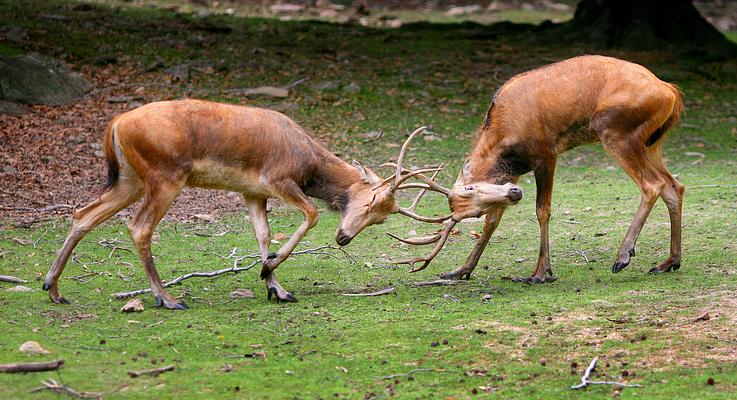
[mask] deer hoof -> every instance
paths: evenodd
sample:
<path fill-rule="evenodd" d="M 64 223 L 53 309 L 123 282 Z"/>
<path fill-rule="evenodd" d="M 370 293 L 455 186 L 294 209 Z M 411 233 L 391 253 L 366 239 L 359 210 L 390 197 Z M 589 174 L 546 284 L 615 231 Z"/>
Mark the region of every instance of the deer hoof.
<path fill-rule="evenodd" d="M 655 268 L 650 269 L 648 273 L 653 274 L 660 274 L 673 271 L 680 269 L 680 264 L 678 263 L 674 263 L 676 264 L 670 264 L 670 265 L 654 267 Z"/>
<path fill-rule="evenodd" d="M 613 273 L 617 273 L 621 271 L 626 268 L 629 264 L 629 262 L 617 262 L 613 264 L 612 271 Z"/>
<path fill-rule="evenodd" d="M 185 302 L 177 301 L 167 302 L 162 296 L 155 297 L 156 301 L 155 307 L 164 307 L 168 309 L 175 310 L 184 310 L 189 309 Z"/>
<path fill-rule="evenodd" d="M 50 297 L 53 303 L 58 304 L 70 304 L 70 302 L 68 300 L 61 296 L 57 297 Z"/>
<path fill-rule="evenodd" d="M 447 272 L 439 275 L 440 279 L 457 280 L 470 280 L 471 272 L 460 272 L 450 271 L 452 272 Z"/>
<path fill-rule="evenodd" d="M 297 299 L 289 293 L 287 292 L 284 296 L 280 296 L 278 290 L 273 287 L 269 287 L 267 293 L 267 300 L 271 300 L 273 295 L 273 298 L 274 296 L 276 302 L 284 301 L 285 302 L 297 302 Z"/>
<path fill-rule="evenodd" d="M 526 283 L 531 285 L 534 284 L 539 284 L 550 283 L 555 281 L 559 278 L 556 276 L 545 276 L 541 277 L 535 276 L 531 276 L 529 277 L 504 277 L 503 279 L 511 280 L 512 282 L 521 283 Z"/>
<path fill-rule="evenodd" d="M 47 282 L 45 282 L 42 287 L 43 290 L 45 291 L 49 291 L 49 290 L 51 286 L 51 284 Z"/>

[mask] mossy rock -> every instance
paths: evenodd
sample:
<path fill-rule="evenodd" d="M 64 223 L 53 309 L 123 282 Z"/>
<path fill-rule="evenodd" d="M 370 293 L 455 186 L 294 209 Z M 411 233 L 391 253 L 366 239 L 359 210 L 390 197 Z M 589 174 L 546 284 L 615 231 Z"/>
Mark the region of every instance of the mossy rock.
<path fill-rule="evenodd" d="M 74 72 L 55 59 L 34 53 L 17 57 L 0 57 L 0 99 L 18 103 L 31 104 L 60 105 L 74 102 L 81 98 L 84 94 L 91 90 L 92 86 L 81 74 Z"/>

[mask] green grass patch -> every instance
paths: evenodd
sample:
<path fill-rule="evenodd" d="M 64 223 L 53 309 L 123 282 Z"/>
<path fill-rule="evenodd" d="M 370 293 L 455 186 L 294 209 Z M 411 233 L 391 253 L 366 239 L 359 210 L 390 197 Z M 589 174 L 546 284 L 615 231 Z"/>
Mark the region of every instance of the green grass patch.
<path fill-rule="evenodd" d="M 396 244 L 383 233 L 431 232 L 436 228 L 393 216 L 386 224 L 369 228 L 347 248 L 355 262 L 338 253 L 292 257 L 277 270 L 282 284 L 300 300 L 294 304 L 269 303 L 257 270 L 211 279 L 192 279 L 170 289 L 192 307 L 183 313 L 154 308 L 151 296 L 142 296 L 147 309 L 142 314 L 123 314 L 111 293 L 148 287 L 135 252 L 104 247 L 103 240 L 133 250 L 124 221 L 114 219 L 87 236 L 77 248 L 59 283 L 71 306 L 51 305 L 37 277 L 45 274 L 69 229 L 68 220 L 53 221 L 27 230 L 6 226 L 0 235 L 0 273 L 29 279 L 33 292 L 0 292 L 0 363 L 61 359 L 67 362 L 59 374 L 0 375 L 0 398 L 42 398 L 50 393 L 29 394 L 45 378 L 57 379 L 78 390 L 102 392 L 109 398 L 480 398 L 494 395 L 504 398 L 609 398 L 616 394 L 610 385 L 571 392 L 592 357 L 602 357 L 594 378 L 639 383 L 645 387 L 622 391 L 624 398 L 731 398 L 737 386 L 735 313 L 737 180 L 736 73 L 730 64 L 706 64 L 668 54 L 611 52 L 616 56 L 640 62 L 684 90 L 687 107 L 682 123 L 671 131 L 662 151 L 672 172 L 687 186 L 684 220 L 684 258 L 680 271 L 655 277 L 645 273 L 669 254 L 669 224 L 665 207 L 659 201 L 641 234 L 633 263 L 621 274 L 611 275 L 611 264 L 639 202 L 639 191 L 599 146 L 585 146 L 561 156 L 556 180 L 551 227 L 553 268 L 560 280 L 541 286 L 520 285 L 500 278 L 530 274 L 536 261 L 539 240 L 531 175 L 519 180 L 526 194 L 521 204 L 508 210 L 471 280 L 456 286 L 419 288 L 412 285 L 460 265 L 475 244 L 470 231 L 481 231 L 481 223 L 464 223 L 429 269 L 412 275 L 389 262 L 423 251 Z M 278 105 L 343 157 L 375 165 L 393 158 L 408 129 L 429 123 L 439 140 L 415 144 L 408 162 L 414 165 L 449 162 L 439 180 L 449 185 L 469 149 L 490 99 L 500 83 L 520 71 L 587 51 L 579 48 L 537 46 L 506 37 L 487 37 L 483 25 L 411 25 L 392 30 L 318 22 L 220 16 L 202 18 L 149 7 L 96 5 L 92 10 L 74 3 L 43 0 L 0 4 L 0 25 L 21 25 L 31 38 L 20 47 L 3 44 L 0 52 L 35 51 L 63 55 L 73 65 L 88 66 L 100 55 L 116 56 L 121 68 L 134 68 L 136 81 L 160 81 L 162 72 L 145 70 L 158 57 L 168 66 L 199 61 L 205 67 L 161 97 L 185 95 L 192 89 L 208 90 L 210 99 L 263 106 Z M 208 224 L 163 222 L 153 247 L 159 272 L 166 280 L 188 272 L 218 270 L 232 265 L 229 253 L 252 254 L 257 248 L 249 222 L 240 213 Z M 285 103 L 222 95 L 220 89 L 286 84 L 304 77 L 310 78 Z M 299 250 L 333 243 L 338 216 L 322 210 L 320 223 L 307 235 Z M 273 233 L 291 233 L 302 220 L 294 210 L 278 209 L 269 214 Z M 36 340 L 52 352 L 47 356 L 26 356 L 17 350 L 25 340 Z M 172 364 L 177 368 L 158 377 L 130 378 L 127 373 Z M 342 293 L 371 291 L 395 285 L 397 294 L 363 298 L 344 297 Z M 431 196 L 421 210 L 424 214 L 441 213 L 447 204 Z M 251 288 L 258 298 L 232 301 L 227 295 L 236 288 Z M 385 131 L 380 141 L 363 142 L 363 134 L 376 128 Z M 312 83 L 337 82 L 336 90 L 317 90 Z M 713 318 L 696 324 L 692 319 L 708 308 Z M 66 23 L 50 23 L 43 14 L 68 16 Z M 343 90 L 350 82 L 361 87 L 357 94 Z"/>

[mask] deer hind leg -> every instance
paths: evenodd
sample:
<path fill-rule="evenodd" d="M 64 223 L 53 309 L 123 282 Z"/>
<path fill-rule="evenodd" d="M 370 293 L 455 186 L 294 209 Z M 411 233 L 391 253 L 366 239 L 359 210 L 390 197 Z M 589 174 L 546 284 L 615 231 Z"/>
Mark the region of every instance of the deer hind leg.
<path fill-rule="evenodd" d="M 660 196 L 668 209 L 671 227 L 670 244 L 670 253 L 668 258 L 657 266 L 651 269 L 649 273 L 661 273 L 679 269 L 681 261 L 682 214 L 683 201 L 685 190 L 684 186 L 674 178 L 664 166 L 658 153 L 654 151 L 650 154 L 653 163 L 660 172 L 666 183 Z"/>
<path fill-rule="evenodd" d="M 140 183 L 129 178 L 121 178 L 117 183 L 101 195 L 98 199 L 81 209 L 74 211 L 72 228 L 55 260 L 47 274 L 42 288 L 48 291 L 50 299 L 55 303 L 69 303 L 61 294 L 58 287 L 58 280 L 74 248 L 85 235 L 97 226 L 140 198 L 141 194 Z"/>
<path fill-rule="evenodd" d="M 138 252 L 156 301 L 156 306 L 163 306 L 169 309 L 187 309 L 186 304 L 176 299 L 165 291 L 154 263 L 151 251 L 151 239 L 155 228 L 163 217 L 176 197 L 184 186 L 184 180 L 175 182 L 165 181 L 147 181 L 143 202 L 137 214 L 128 226 L 129 232 Z"/>
<path fill-rule="evenodd" d="M 534 168 L 536 184 L 536 213 L 539 225 L 540 233 L 540 240 L 539 255 L 536 267 L 532 274 L 528 277 L 522 278 L 512 278 L 513 281 L 533 284 L 553 282 L 558 279 L 553 274 L 550 261 L 549 226 L 549 222 L 551 210 L 553 185 L 556 162 L 555 158 L 548 158 L 546 162 Z"/>
<path fill-rule="evenodd" d="M 270 235 L 270 230 L 266 213 L 266 199 L 256 198 L 250 198 L 244 196 L 252 222 L 254 231 L 259 247 L 262 263 L 267 263 L 267 260 L 272 259 L 276 257 L 276 253 L 269 253 Z M 274 294 L 277 301 L 297 301 L 294 297 L 279 284 L 274 270 L 265 278 L 267 290 L 267 299 L 270 300 Z"/>
<path fill-rule="evenodd" d="M 605 148 L 618 162 L 623 169 L 639 187 L 641 194 L 641 201 L 630 226 L 621 245 L 615 262 L 612 268 L 612 273 L 617 273 L 627 267 L 635 253 L 635 244 L 643 226 L 652 208 L 666 186 L 666 182 L 660 172 L 648 157 L 643 143 L 639 142 L 636 135 L 629 135 L 627 139 L 613 145 L 614 142 L 607 140 L 607 131 L 602 136 L 602 142 Z M 609 132 L 612 136 L 617 133 Z"/>
<path fill-rule="evenodd" d="M 281 287 L 276 278 L 274 271 L 293 251 L 306 232 L 317 224 L 318 220 L 318 213 L 317 209 L 312 202 L 301 190 L 297 184 L 290 180 L 286 181 L 282 181 L 274 185 L 277 190 L 279 197 L 286 202 L 293 205 L 302 211 L 305 218 L 303 222 L 284 245 L 273 255 L 270 254 L 264 261 L 261 273 L 261 278 L 265 280 L 269 299 L 272 295 L 276 295 L 277 300 L 290 301 L 297 301 L 292 295 Z M 265 223 L 265 211 L 263 217 Z"/>
<path fill-rule="evenodd" d="M 447 272 L 440 275 L 441 279 L 450 279 L 454 280 L 469 279 L 471 274 L 477 265 L 483 252 L 499 223 L 506 208 L 500 208 L 489 211 L 486 216 L 482 233 L 472 251 L 463 265 L 452 271 Z"/>

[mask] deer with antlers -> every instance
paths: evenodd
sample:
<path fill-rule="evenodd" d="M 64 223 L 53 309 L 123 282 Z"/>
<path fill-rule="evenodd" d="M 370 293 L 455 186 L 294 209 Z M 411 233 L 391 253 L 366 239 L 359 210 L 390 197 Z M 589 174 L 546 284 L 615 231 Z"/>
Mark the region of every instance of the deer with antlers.
<path fill-rule="evenodd" d="M 452 190 L 439 188 L 448 198 L 453 214 L 443 218 L 450 220 L 442 233 L 425 238 L 401 240 L 411 244 L 439 243 L 429 255 L 398 262 L 412 265 L 423 262 L 415 271 L 425 268 L 441 249 L 454 225 L 463 218 L 485 215 L 483 231 L 463 266 L 440 276 L 449 279 L 468 279 L 476 266 L 490 238 L 497 227 L 508 204 L 517 198 L 498 196 L 517 182 L 520 176 L 530 171 L 534 173 L 537 188 L 536 211 L 540 229 L 540 249 L 537 264 L 530 276 L 514 280 L 532 283 L 542 283 L 555 280 L 550 264 L 549 223 L 554 175 L 558 155 L 580 145 L 599 142 L 640 188 L 641 196 L 640 205 L 621 245 L 612 269 L 615 274 L 627 267 L 635 253 L 635 242 L 656 200 L 662 198 L 668 210 L 671 228 L 669 257 L 652 269 L 650 273 L 661 273 L 679 269 L 681 260 L 681 230 L 684 187 L 667 170 L 661 157 L 661 148 L 666 132 L 679 120 L 683 107 L 682 95 L 674 85 L 662 81 L 643 66 L 610 57 L 598 56 L 580 56 L 523 73 L 509 79 L 495 94 L 477 136 L 476 143 Z"/>
<path fill-rule="evenodd" d="M 410 177 L 439 170 L 432 168 L 408 171 L 401 168 L 398 176 L 384 180 L 356 161 L 350 166 L 321 145 L 286 115 L 271 110 L 194 100 L 183 100 L 151 103 L 114 118 L 106 130 L 103 146 L 108 166 L 108 182 L 102 195 L 89 205 L 74 211 L 72 228 L 46 277 L 43 287 L 55 304 L 69 302 L 59 293 L 58 280 L 68 259 L 78 242 L 95 227 L 142 197 L 143 201 L 138 212 L 127 226 L 139 255 L 158 306 L 174 309 L 185 309 L 186 305 L 166 292 L 155 268 L 151 250 L 151 238 L 155 228 L 184 186 L 226 190 L 242 193 L 249 212 L 262 258 L 261 278 L 265 280 L 269 300 L 274 295 L 277 300 L 295 301 L 294 297 L 279 284 L 274 271 L 292 252 L 302 238 L 318 222 L 318 211 L 310 197 L 324 200 L 329 207 L 340 212 L 341 220 L 335 239 L 340 246 L 346 245 L 367 226 L 381 223 L 391 214 L 399 212 L 418 217 L 414 212 L 398 207 L 394 194 Z M 275 253 L 269 253 L 270 233 L 266 212 L 266 200 L 275 197 L 299 209 L 305 219 L 285 244 Z M 403 145 L 398 162 L 399 166 L 411 140 L 423 131 L 424 127 L 414 132 Z"/>

